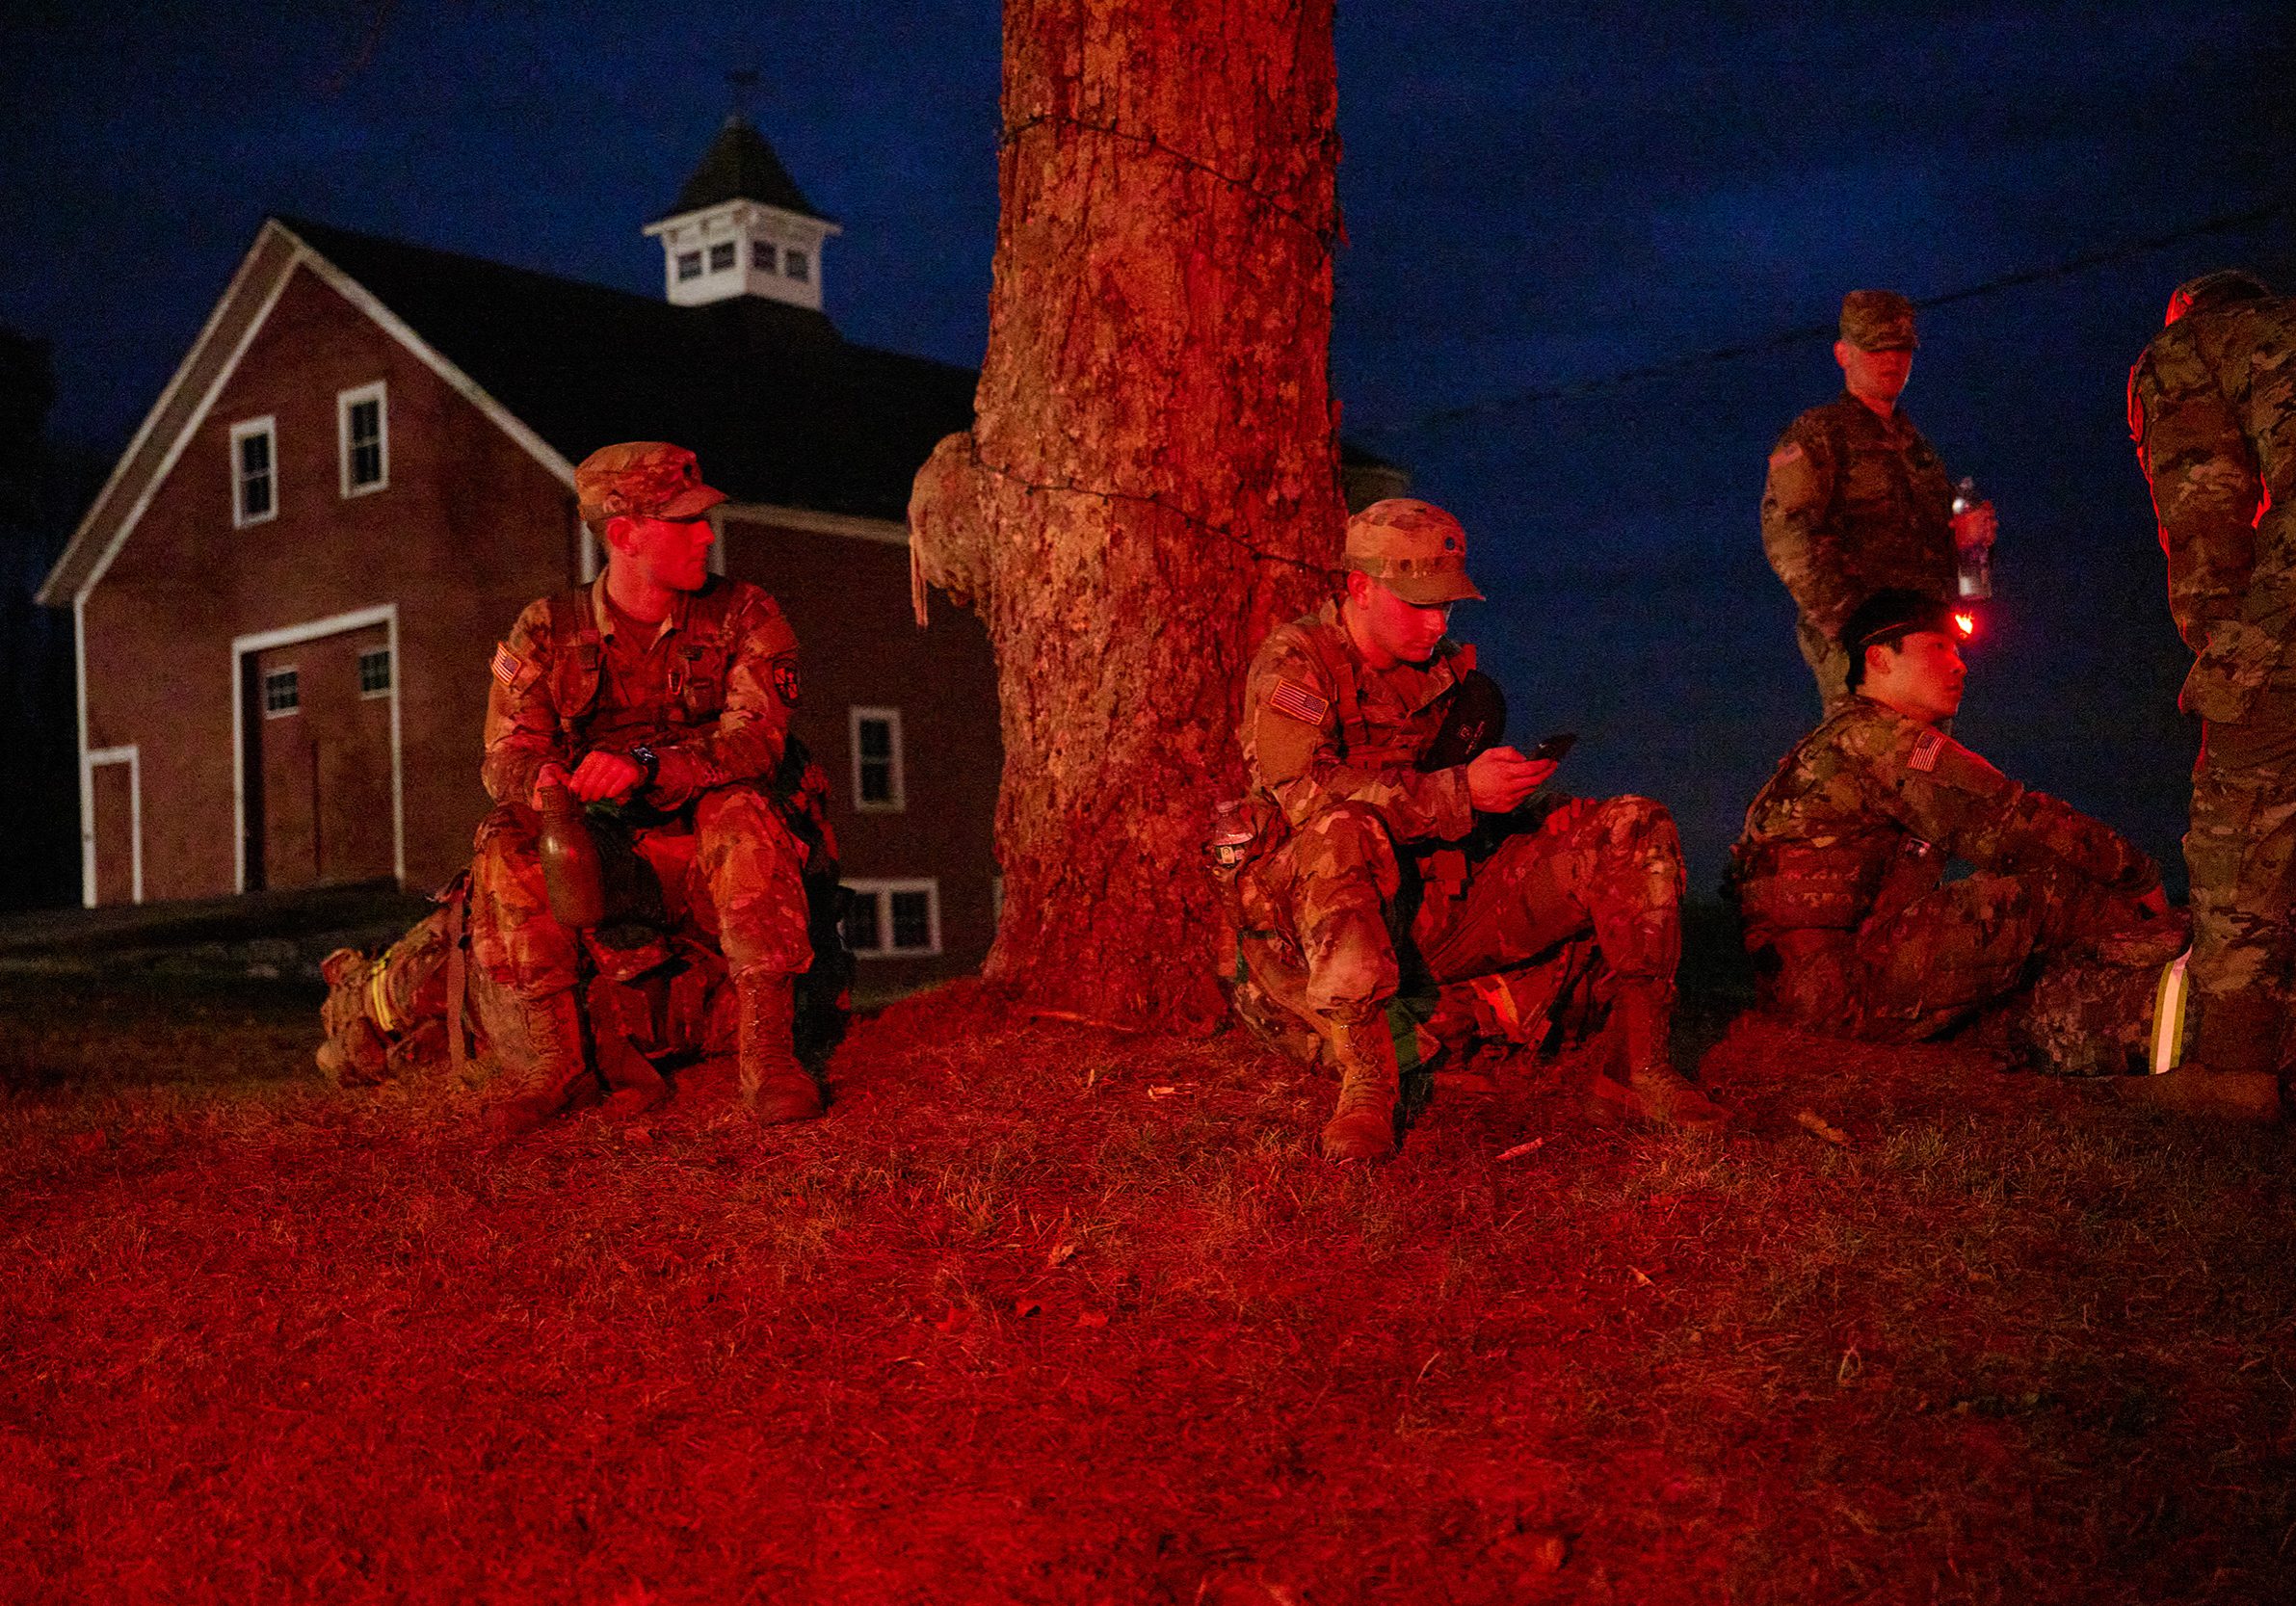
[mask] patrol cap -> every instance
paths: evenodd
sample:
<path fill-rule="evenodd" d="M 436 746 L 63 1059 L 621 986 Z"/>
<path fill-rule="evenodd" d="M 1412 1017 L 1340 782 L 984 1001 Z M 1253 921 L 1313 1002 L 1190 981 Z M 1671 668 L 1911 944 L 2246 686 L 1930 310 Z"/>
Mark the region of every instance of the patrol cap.
<path fill-rule="evenodd" d="M 1839 317 L 1839 338 L 1865 351 L 1913 350 L 1918 346 L 1913 304 L 1908 298 L 1894 291 L 1863 289 L 1851 291 L 1843 298 Z"/>
<path fill-rule="evenodd" d="M 591 454 L 573 472 L 581 520 L 594 525 L 616 516 L 653 517 L 675 521 L 692 520 L 727 498 L 699 479 L 695 453 L 667 442 L 640 441 L 608 445 Z"/>
<path fill-rule="evenodd" d="M 1926 631 L 1941 634 L 1958 642 L 1966 635 L 1947 601 L 1911 589 L 1889 588 L 1871 594 L 1848 616 L 1837 638 L 1844 650 L 1856 660 L 1869 646 L 1889 645 L 1910 634 Z"/>
<path fill-rule="evenodd" d="M 1345 546 L 1345 567 L 1378 580 L 1407 601 L 1420 606 L 1483 598 L 1465 571 L 1465 533 L 1456 517 L 1429 503 L 1412 498 L 1386 498 L 1369 505 L 1348 519 Z"/>
<path fill-rule="evenodd" d="M 2256 275 L 2240 269 L 2226 269 L 2200 276 L 2177 286 L 2169 300 L 2164 325 L 2172 325 L 2190 312 L 2243 301 L 2264 299 L 2270 296 L 2269 286 Z"/>

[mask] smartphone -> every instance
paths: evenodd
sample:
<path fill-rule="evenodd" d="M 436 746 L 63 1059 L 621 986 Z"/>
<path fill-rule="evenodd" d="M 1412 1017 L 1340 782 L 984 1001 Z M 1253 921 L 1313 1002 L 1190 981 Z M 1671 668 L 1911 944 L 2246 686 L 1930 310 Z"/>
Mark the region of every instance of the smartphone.
<path fill-rule="evenodd" d="M 1533 760 L 1549 760 L 1559 763 L 1571 750 L 1577 739 L 1577 732 L 1566 731 L 1548 735 L 1539 742 L 1526 756 Z"/>

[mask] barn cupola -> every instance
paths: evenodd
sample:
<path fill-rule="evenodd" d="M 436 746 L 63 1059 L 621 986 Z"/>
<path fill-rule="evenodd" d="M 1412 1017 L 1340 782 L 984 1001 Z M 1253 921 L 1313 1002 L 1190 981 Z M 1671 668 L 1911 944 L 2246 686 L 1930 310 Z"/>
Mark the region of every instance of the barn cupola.
<path fill-rule="evenodd" d="M 817 310 L 822 306 L 822 246 L 842 229 L 809 203 L 762 136 L 738 111 L 729 116 L 670 211 L 643 231 L 660 239 L 664 251 L 667 299 L 675 305 L 699 305 L 747 294 Z"/>

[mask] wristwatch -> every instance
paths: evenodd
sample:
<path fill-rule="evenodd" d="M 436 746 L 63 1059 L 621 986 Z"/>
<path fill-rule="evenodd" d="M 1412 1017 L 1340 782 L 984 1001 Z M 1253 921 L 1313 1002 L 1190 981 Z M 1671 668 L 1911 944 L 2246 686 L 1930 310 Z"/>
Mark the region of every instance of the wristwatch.
<path fill-rule="evenodd" d="M 647 745 L 640 745 L 627 750 L 625 756 L 631 761 L 640 765 L 644 773 L 640 789 L 650 788 L 656 780 L 660 765 L 659 755 Z"/>

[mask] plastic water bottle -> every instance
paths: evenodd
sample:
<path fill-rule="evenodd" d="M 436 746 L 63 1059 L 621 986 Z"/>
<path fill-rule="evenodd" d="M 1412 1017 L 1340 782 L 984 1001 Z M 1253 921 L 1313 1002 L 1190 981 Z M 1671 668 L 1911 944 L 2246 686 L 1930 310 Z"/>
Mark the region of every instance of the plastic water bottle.
<path fill-rule="evenodd" d="M 1991 545 L 1961 545 L 1957 543 L 1958 595 L 1963 599 L 1981 600 L 1993 595 Z M 1983 504 L 1983 498 L 1973 477 L 1965 476 L 1958 483 L 1950 511 L 1956 517 Z"/>

